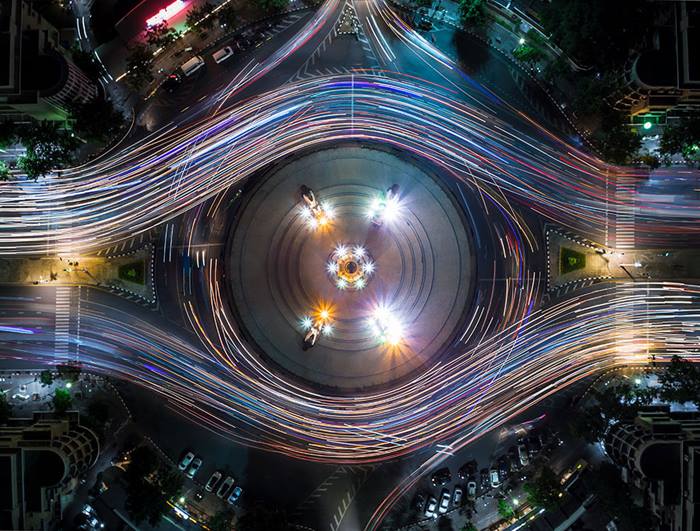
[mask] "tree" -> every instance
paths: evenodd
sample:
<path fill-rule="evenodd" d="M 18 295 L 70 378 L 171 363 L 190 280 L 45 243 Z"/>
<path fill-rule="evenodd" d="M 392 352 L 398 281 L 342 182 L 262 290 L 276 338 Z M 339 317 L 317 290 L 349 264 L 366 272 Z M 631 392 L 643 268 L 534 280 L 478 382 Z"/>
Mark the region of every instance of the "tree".
<path fill-rule="evenodd" d="M 593 65 L 602 69 L 619 68 L 623 65 L 631 50 L 644 40 L 654 23 L 654 7 L 649 3 L 636 0 L 619 0 L 612 3 L 606 0 L 551 0 L 541 12 L 541 18 L 546 31 L 565 53 L 588 65 Z"/>
<path fill-rule="evenodd" d="M 97 63 L 92 53 L 82 50 L 76 41 L 71 48 L 70 52 L 73 63 L 91 79 L 94 81 L 98 80 L 100 71 Z"/>
<path fill-rule="evenodd" d="M 100 98 L 95 98 L 86 102 L 75 100 L 69 106 L 71 117 L 74 121 L 74 129 L 78 135 L 87 139 L 97 141 L 105 141 L 115 136 L 124 125 L 124 119 L 121 113 L 118 112 L 110 102 Z"/>
<path fill-rule="evenodd" d="M 487 19 L 486 14 L 486 0 L 460 0 L 459 5 L 459 10 L 460 20 L 463 26 L 467 27 L 472 26 L 481 26 L 485 24 Z"/>
<path fill-rule="evenodd" d="M 10 173 L 10 169 L 8 165 L 3 161 L 0 161 L 0 181 L 5 181 L 9 180 L 11 174 Z"/>
<path fill-rule="evenodd" d="M 52 385 L 54 381 L 54 377 L 52 371 L 48 370 L 43 370 L 40 374 L 40 382 L 43 386 L 47 386 Z"/>
<path fill-rule="evenodd" d="M 681 153 L 685 159 L 694 164 L 700 162 L 700 115 L 685 117 L 675 124 L 666 126 L 663 131 L 660 143 L 660 153 L 664 156 L 671 157 L 669 156 Z"/>
<path fill-rule="evenodd" d="M 0 149 L 4 149 L 18 142 L 20 134 L 21 128 L 12 122 L 8 121 L 0 121 Z"/>
<path fill-rule="evenodd" d="M 544 55 L 540 49 L 526 44 L 518 46 L 513 52 L 513 56 L 517 59 L 524 62 L 529 63 L 534 63 L 541 59 Z"/>
<path fill-rule="evenodd" d="M 515 516 L 515 512 L 513 507 L 506 500 L 502 498 L 498 500 L 498 512 L 500 516 L 504 519 L 509 520 Z"/>
<path fill-rule="evenodd" d="M 167 24 L 167 22 L 161 22 L 147 28 L 146 33 L 146 39 L 148 44 L 157 48 L 162 48 L 167 46 L 173 42 L 178 38 L 178 32 Z"/>
<path fill-rule="evenodd" d="M 18 166 L 29 177 L 35 179 L 48 173 L 55 168 L 59 168 L 72 160 L 72 152 L 78 146 L 79 142 L 72 132 L 59 128 L 59 124 L 55 122 L 43 121 L 22 129 L 20 140 L 26 150 L 26 154 L 18 159 Z"/>
<path fill-rule="evenodd" d="M 214 6 L 210 2 L 206 2 L 197 7 L 194 7 L 187 12 L 186 19 L 186 23 L 189 28 L 201 35 L 213 26 L 214 22 L 214 17 L 210 16 L 206 17 L 212 12 Z"/>
<path fill-rule="evenodd" d="M 217 12 L 217 16 L 221 27 L 230 28 L 234 28 L 238 22 L 238 16 L 233 6 L 229 4 L 225 6 Z"/>
<path fill-rule="evenodd" d="M 232 521 L 235 513 L 231 510 L 222 510 L 219 511 L 207 521 L 207 526 L 210 531 L 229 531 L 233 528 Z"/>
<path fill-rule="evenodd" d="M 53 406 L 54 410 L 57 414 L 61 415 L 67 412 L 72 405 L 72 398 L 70 393 L 68 390 L 61 388 L 57 388 L 54 393 L 52 401 Z"/>
<path fill-rule="evenodd" d="M 264 11 L 269 12 L 273 12 L 280 11 L 285 8 L 288 4 L 288 0 L 256 0 L 259 7 Z"/>
<path fill-rule="evenodd" d="M 0 390 L 0 424 L 5 424 L 12 415 L 12 407 L 9 403 L 6 394 Z"/>
<path fill-rule="evenodd" d="M 551 468 L 544 466 L 539 470 L 532 483 L 525 483 L 524 488 L 529 504 L 533 506 L 541 507 L 548 510 L 555 508 L 559 505 L 561 486 L 559 481 L 556 475 Z"/>
<path fill-rule="evenodd" d="M 641 146 L 641 139 L 637 133 L 624 123 L 624 119 L 622 115 L 609 108 L 604 114 L 602 118 L 601 126 L 594 136 L 594 137 L 604 159 L 609 162 L 616 164 L 629 164 Z"/>
<path fill-rule="evenodd" d="M 137 44 L 130 48 L 130 52 L 126 59 L 127 65 L 126 83 L 133 91 L 138 91 L 154 79 L 151 69 L 151 60 L 152 56 L 144 44 Z"/>
<path fill-rule="evenodd" d="M 131 459 L 125 474 L 127 496 L 126 507 L 131 518 L 137 523 L 147 520 L 151 526 L 156 527 L 165 513 L 169 510 L 168 501 L 178 496 L 182 488 L 183 482 L 182 476 L 168 467 L 161 467 L 158 457 L 149 446 L 138 446 L 131 454 Z"/>
<path fill-rule="evenodd" d="M 73 362 L 64 363 L 57 366 L 58 378 L 72 382 L 77 382 L 80 376 L 81 372 L 81 367 L 79 363 Z"/>
<path fill-rule="evenodd" d="M 261 503 L 257 503 L 250 507 L 247 511 L 238 521 L 238 531 L 255 531 L 271 529 L 278 531 L 290 531 L 294 528 L 289 524 L 286 514 L 281 509 L 273 507 L 269 507 Z"/>
<path fill-rule="evenodd" d="M 659 395 L 662 400 L 670 402 L 691 402 L 700 405 L 700 370 L 692 363 L 677 356 L 673 356 L 669 365 L 659 375 L 660 390 Z"/>
<path fill-rule="evenodd" d="M 475 525 L 470 521 L 468 521 L 462 526 L 461 531 L 477 531 L 477 529 Z"/>

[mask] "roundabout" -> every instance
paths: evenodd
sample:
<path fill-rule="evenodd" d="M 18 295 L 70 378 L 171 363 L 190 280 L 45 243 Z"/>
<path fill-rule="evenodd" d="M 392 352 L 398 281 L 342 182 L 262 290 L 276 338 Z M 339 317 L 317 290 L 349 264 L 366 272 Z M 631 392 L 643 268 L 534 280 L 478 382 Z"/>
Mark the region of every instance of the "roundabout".
<path fill-rule="evenodd" d="M 471 231 L 446 185 L 401 157 L 380 150 L 357 147 L 337 147 L 305 155 L 260 177 L 232 225 L 226 256 L 230 301 L 246 339 L 253 344 L 269 364 L 313 387 L 331 388 L 342 392 L 386 386 L 402 380 L 445 357 L 470 304 L 474 286 L 475 264 L 471 242 Z"/>

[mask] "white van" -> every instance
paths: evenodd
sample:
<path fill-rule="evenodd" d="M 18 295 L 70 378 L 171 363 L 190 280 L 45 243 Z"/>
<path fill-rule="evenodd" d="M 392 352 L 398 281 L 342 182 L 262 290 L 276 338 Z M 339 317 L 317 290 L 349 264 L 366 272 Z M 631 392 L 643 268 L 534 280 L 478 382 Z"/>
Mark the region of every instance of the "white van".
<path fill-rule="evenodd" d="M 205 63 L 203 59 L 199 56 L 194 56 L 182 65 L 181 68 L 182 71 L 185 76 L 188 77 L 203 67 Z"/>
<path fill-rule="evenodd" d="M 221 63 L 234 55 L 233 48 L 227 46 L 212 54 L 212 57 L 217 64 Z"/>

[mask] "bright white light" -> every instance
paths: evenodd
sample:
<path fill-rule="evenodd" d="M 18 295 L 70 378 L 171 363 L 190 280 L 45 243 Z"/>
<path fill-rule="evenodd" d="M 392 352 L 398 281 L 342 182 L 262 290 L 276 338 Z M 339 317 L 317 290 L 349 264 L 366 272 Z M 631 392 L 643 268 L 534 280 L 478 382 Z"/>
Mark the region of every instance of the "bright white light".
<path fill-rule="evenodd" d="M 320 316 L 323 320 L 327 320 L 329 317 L 329 312 L 326 310 L 324 310 L 320 312 Z"/>
<path fill-rule="evenodd" d="M 332 262 L 332 261 L 327 263 L 327 271 L 332 274 L 336 274 L 338 271 L 338 266 L 336 262 Z"/>
<path fill-rule="evenodd" d="M 304 207 L 301 207 L 301 216 L 305 219 L 307 220 L 313 217 L 310 208 L 306 206 L 302 206 Z"/>
<path fill-rule="evenodd" d="M 332 334 L 333 329 L 331 325 L 329 324 L 327 324 L 322 327 L 322 333 L 327 336 Z"/>
<path fill-rule="evenodd" d="M 403 332 L 400 322 L 387 308 L 381 306 L 376 308 L 370 320 L 370 325 L 376 335 L 380 338 L 382 342 L 396 347 L 402 340 Z"/>
<path fill-rule="evenodd" d="M 302 319 L 301 324 L 303 329 L 307 330 L 311 328 L 313 324 L 312 319 L 307 316 Z"/>
<path fill-rule="evenodd" d="M 382 215 L 383 219 L 390 222 L 398 218 L 400 211 L 399 201 L 395 198 L 386 201 Z"/>
<path fill-rule="evenodd" d="M 334 217 L 334 211 L 332 207 L 329 204 L 325 203 L 321 203 L 321 208 L 325 215 L 325 216 L 328 220 L 332 220 Z"/>
<path fill-rule="evenodd" d="M 348 248 L 344 245 L 341 244 L 336 247 L 335 251 L 336 257 L 341 258 L 348 254 Z"/>
<path fill-rule="evenodd" d="M 635 378 L 634 382 L 636 385 L 640 385 L 641 383 L 641 379 L 637 378 Z"/>
<path fill-rule="evenodd" d="M 366 284 L 364 278 L 358 278 L 355 282 L 354 284 L 356 289 L 358 289 L 359 290 L 364 288 Z"/>
<path fill-rule="evenodd" d="M 368 275 L 373 273 L 375 267 L 373 262 L 368 261 L 363 264 L 363 272 Z"/>
<path fill-rule="evenodd" d="M 337 280 L 336 285 L 338 289 L 343 290 L 347 287 L 347 282 L 343 279 L 342 278 Z"/>
<path fill-rule="evenodd" d="M 356 246 L 353 251 L 353 255 L 358 259 L 362 259 L 365 255 L 366 253 L 365 249 L 361 246 Z"/>

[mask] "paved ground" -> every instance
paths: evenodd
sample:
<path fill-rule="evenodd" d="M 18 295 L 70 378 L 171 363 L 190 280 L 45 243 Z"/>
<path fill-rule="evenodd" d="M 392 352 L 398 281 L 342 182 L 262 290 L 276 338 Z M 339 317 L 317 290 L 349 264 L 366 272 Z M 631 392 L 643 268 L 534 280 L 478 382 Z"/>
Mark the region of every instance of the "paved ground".
<path fill-rule="evenodd" d="M 289 164 L 264 180 L 242 213 L 231 242 L 229 268 L 233 297 L 245 328 L 262 350 L 283 368 L 309 381 L 335 387 L 354 388 L 383 384 L 408 375 L 442 352 L 442 347 L 449 342 L 469 300 L 474 272 L 469 232 L 449 195 L 434 179 L 408 163 L 383 151 L 349 147 L 314 153 Z M 330 256 L 338 243 L 364 246 L 377 268 L 362 291 L 337 289 L 325 268 Z M 300 187 L 303 183 L 313 188 L 319 199 L 332 205 L 336 216 L 329 230 L 310 230 L 301 215 Z M 389 308 L 401 321 L 404 339 L 396 350 L 381 344 L 366 322 L 377 304 Z M 333 332 L 319 341 L 311 350 L 303 351 L 300 319 L 325 303 L 332 308 Z M 373 198 L 394 183 L 400 184 L 400 217 L 377 228 L 366 215 Z"/>

